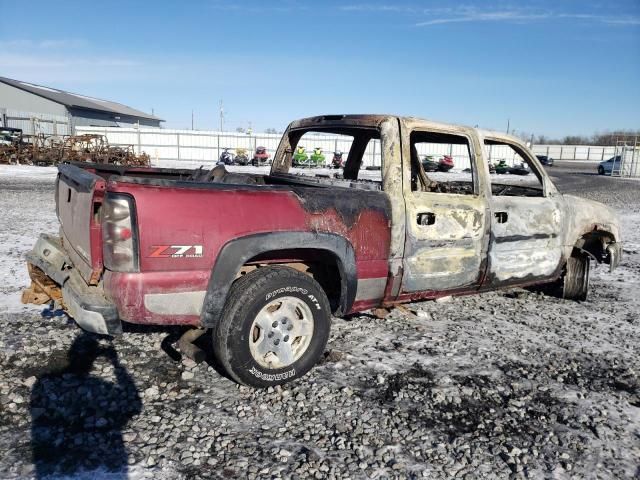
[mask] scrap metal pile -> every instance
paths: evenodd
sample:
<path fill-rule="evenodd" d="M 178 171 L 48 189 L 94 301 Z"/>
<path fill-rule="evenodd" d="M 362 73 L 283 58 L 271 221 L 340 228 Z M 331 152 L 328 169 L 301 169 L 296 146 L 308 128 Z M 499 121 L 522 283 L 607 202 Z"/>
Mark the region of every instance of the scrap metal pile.
<path fill-rule="evenodd" d="M 150 166 L 150 156 L 143 152 L 137 156 L 132 145 L 126 146 L 118 146 L 110 145 L 104 135 L 88 134 L 60 137 L 40 134 L 31 136 L 21 135 L 17 139 L 14 135 L 13 140 L 0 143 L 0 164 L 29 164 L 46 166 L 69 162 L 87 162 L 131 166 Z"/>

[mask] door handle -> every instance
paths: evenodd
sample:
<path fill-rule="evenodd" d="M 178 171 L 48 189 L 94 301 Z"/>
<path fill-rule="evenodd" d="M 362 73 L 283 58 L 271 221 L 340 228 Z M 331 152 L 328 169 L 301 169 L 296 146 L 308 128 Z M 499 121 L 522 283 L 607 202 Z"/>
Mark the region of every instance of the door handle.
<path fill-rule="evenodd" d="M 434 213 L 430 212 L 422 212 L 417 214 L 417 224 L 420 225 L 426 225 L 426 226 L 435 224 L 436 219 L 436 215 Z"/>
<path fill-rule="evenodd" d="M 506 212 L 496 212 L 494 213 L 497 223 L 506 223 L 508 219 L 508 213 Z"/>

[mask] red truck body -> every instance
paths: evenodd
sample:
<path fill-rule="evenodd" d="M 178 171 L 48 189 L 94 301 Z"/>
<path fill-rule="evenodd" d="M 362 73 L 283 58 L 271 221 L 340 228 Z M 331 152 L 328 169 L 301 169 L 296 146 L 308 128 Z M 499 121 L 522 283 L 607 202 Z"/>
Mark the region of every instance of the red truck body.
<path fill-rule="evenodd" d="M 256 256 L 247 260 L 246 264 L 292 263 L 313 260 L 313 249 L 301 257 L 297 252 L 302 245 L 296 243 L 296 235 L 318 236 L 324 234 L 344 238 L 353 249 L 354 282 L 375 279 L 383 292 L 387 281 L 390 240 L 389 200 L 382 192 L 341 188 L 323 190 L 293 181 L 293 187 L 280 181 L 269 184 L 241 183 L 247 179 L 263 179 L 269 176 L 238 175 L 230 185 L 186 180 L 194 171 L 147 168 L 128 168 L 89 164 L 61 165 L 56 190 L 62 245 L 74 268 L 89 285 L 100 285 L 106 299 L 114 305 L 120 320 L 144 324 L 203 324 L 202 305 L 220 252 L 231 240 L 283 232 L 292 240 L 278 247 L 279 255 Z M 101 208 L 107 195 L 121 194 L 131 198 L 134 206 L 136 247 L 138 256 L 137 269 L 133 272 L 119 272 L 104 268 Z M 369 308 L 379 303 L 381 295 L 374 292 L 369 299 L 365 293 L 344 300 L 337 310 L 345 314 Z"/>

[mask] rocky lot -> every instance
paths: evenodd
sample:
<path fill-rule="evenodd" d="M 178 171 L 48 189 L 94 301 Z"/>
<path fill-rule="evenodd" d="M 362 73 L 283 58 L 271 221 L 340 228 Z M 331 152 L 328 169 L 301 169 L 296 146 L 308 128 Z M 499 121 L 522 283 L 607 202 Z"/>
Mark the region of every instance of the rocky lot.
<path fill-rule="evenodd" d="M 19 304 L 19 292 L 28 281 L 21 258 L 41 231 L 55 232 L 57 224 L 53 210 L 53 172 L 21 174 L 0 170 L 0 453 L 0 478 L 151 478 L 631 478 L 640 476 L 640 394 L 638 386 L 640 327 L 640 182 L 591 176 L 592 169 L 558 165 L 550 170 L 560 190 L 614 205 L 622 218 L 626 252 L 620 269 L 610 275 L 604 266 L 593 270 L 591 297 L 586 303 L 567 302 L 519 289 L 407 305 L 382 319 L 369 314 L 334 320 L 332 337 L 322 362 L 300 382 L 261 391 L 240 387 L 221 375 L 212 361 L 196 365 L 171 347 L 181 330 L 133 327 L 114 341 L 84 334 L 61 313 Z"/>

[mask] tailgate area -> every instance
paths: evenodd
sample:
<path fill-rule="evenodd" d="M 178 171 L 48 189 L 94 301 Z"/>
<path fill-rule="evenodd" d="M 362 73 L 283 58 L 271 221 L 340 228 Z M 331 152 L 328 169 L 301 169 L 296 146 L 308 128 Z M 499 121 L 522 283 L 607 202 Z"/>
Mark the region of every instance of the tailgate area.
<path fill-rule="evenodd" d="M 86 283 L 94 285 L 98 283 L 102 269 L 101 227 L 99 213 L 106 186 L 105 179 L 93 173 L 73 165 L 60 165 L 58 181 L 56 191 L 56 205 L 60 226 L 63 245 L 73 265 Z"/>
<path fill-rule="evenodd" d="M 105 297 L 101 286 L 89 286 L 71 262 L 62 246 L 60 238 L 42 234 L 31 252 L 26 255 L 32 284 L 28 289 L 23 292 L 22 301 L 26 303 L 43 304 L 53 300 L 73 317 L 80 327 L 88 331 L 101 334 L 118 334 L 122 332 L 122 327 L 116 307 Z"/>

